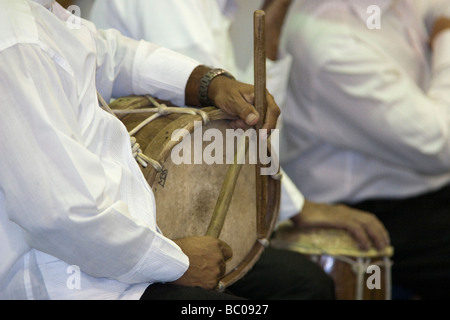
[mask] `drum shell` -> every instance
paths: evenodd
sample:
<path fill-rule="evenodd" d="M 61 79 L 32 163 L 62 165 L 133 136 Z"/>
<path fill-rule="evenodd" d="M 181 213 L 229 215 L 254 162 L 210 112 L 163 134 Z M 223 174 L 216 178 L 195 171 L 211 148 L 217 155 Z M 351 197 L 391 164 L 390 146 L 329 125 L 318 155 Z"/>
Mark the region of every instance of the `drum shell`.
<path fill-rule="evenodd" d="M 321 266 L 323 270 L 331 276 L 334 281 L 337 300 L 391 300 L 391 270 L 393 251 L 392 246 L 380 251 L 372 248 L 366 251 L 361 250 L 349 233 L 344 230 L 331 228 L 314 228 L 302 229 L 295 227 L 292 223 L 288 222 L 280 225 L 274 233 L 271 244 L 275 248 L 291 250 L 305 255 Z M 379 288 L 370 288 L 368 284 L 373 284 L 374 275 L 378 277 Z M 376 274 L 370 271 L 370 266 L 376 266 L 380 272 Z"/>

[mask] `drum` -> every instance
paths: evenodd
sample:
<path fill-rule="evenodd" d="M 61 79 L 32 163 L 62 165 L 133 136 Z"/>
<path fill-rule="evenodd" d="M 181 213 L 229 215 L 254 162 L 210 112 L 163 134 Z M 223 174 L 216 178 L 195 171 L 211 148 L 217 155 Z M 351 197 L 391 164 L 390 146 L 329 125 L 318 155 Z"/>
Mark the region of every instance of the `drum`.
<path fill-rule="evenodd" d="M 306 255 L 319 264 L 333 279 L 335 284 L 336 298 L 340 300 L 391 300 L 391 271 L 393 248 L 389 247 L 381 251 L 372 248 L 363 252 L 349 233 L 341 229 L 324 228 L 298 229 L 289 222 L 281 224 L 275 232 L 270 244 L 274 247 L 296 251 Z"/>
<path fill-rule="evenodd" d="M 202 109 L 178 108 L 148 96 L 132 96 L 121 98 L 112 102 L 110 108 L 124 124 L 138 143 L 143 154 L 152 162 L 145 168 L 141 168 L 155 195 L 158 226 L 166 237 L 173 239 L 191 236 L 205 235 L 220 193 L 229 165 L 225 153 L 218 154 L 220 150 L 231 150 L 228 138 L 218 142 L 217 137 L 225 137 L 230 132 L 229 117 L 219 109 L 211 107 Z M 220 284 L 222 290 L 243 277 L 259 258 L 264 249 L 268 244 L 278 215 L 281 187 L 278 177 L 263 176 L 257 178 L 265 182 L 265 187 L 257 186 L 256 167 L 247 157 L 240 171 L 231 200 L 225 221 L 219 237 L 233 248 L 233 257 L 227 264 L 226 273 Z M 213 142 L 222 148 L 212 148 Z M 263 190 L 262 194 L 256 190 Z M 212 156 L 216 161 L 211 161 Z"/>

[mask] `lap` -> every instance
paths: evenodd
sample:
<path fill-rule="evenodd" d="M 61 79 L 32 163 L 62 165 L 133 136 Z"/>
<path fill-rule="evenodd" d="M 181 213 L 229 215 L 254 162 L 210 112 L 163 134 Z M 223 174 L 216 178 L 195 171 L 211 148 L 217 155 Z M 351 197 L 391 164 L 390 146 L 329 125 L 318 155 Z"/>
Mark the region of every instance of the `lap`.
<path fill-rule="evenodd" d="M 167 284 L 157 283 L 149 286 L 141 298 L 141 300 L 245 300 L 245 299 L 229 294 L 211 290 L 206 290 L 202 288 L 198 287 L 190 287 L 171 284 Z"/>
<path fill-rule="evenodd" d="M 284 250 L 276 249 L 269 247 L 263 253 L 260 259 L 248 273 L 239 281 L 229 288 L 230 292 L 248 297 L 250 299 L 298 300 L 331 300 L 335 298 L 334 287 L 333 281 L 329 275 L 324 272 L 322 268 L 305 256 L 296 252 Z"/>
<path fill-rule="evenodd" d="M 311 299 L 323 300 L 334 299 L 334 285 L 332 280 L 318 265 L 299 253 L 271 248 L 269 247 L 264 251 L 259 260 L 245 276 L 227 289 L 225 293 L 216 292 L 194 287 L 186 287 L 169 284 L 152 284 L 146 291 L 141 300 L 227 300 L 240 299 L 263 300 L 313 300 Z"/>

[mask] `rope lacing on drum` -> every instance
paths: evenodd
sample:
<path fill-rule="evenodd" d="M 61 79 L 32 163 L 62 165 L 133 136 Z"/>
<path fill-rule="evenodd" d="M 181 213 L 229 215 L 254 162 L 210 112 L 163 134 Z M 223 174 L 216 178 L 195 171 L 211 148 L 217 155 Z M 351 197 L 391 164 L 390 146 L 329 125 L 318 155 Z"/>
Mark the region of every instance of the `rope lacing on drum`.
<path fill-rule="evenodd" d="M 363 290 L 362 286 L 364 281 L 364 276 L 368 270 L 369 266 L 376 266 L 380 267 L 384 266 L 386 269 L 385 288 L 386 286 L 386 299 L 389 300 L 391 299 L 390 285 L 391 281 L 391 276 L 390 272 L 392 264 L 392 261 L 387 257 L 385 257 L 381 260 L 375 261 L 371 261 L 371 259 L 360 257 L 358 257 L 356 262 L 350 263 L 353 271 L 357 276 L 357 282 L 356 293 L 356 300 L 363 300 Z"/>
<path fill-rule="evenodd" d="M 391 299 L 391 290 L 390 286 L 391 280 L 391 273 L 390 273 L 392 262 L 389 257 L 383 257 L 383 260 L 373 261 L 369 258 L 357 257 L 356 260 L 345 256 L 338 255 L 334 255 L 329 253 L 325 250 L 321 250 L 323 254 L 315 254 L 311 256 L 311 260 L 316 261 L 314 262 L 319 263 L 320 256 L 323 255 L 332 257 L 337 260 L 344 262 L 351 266 L 351 270 L 356 276 L 355 300 L 363 300 L 364 296 L 363 288 L 364 282 L 364 277 L 369 267 L 370 266 L 375 265 L 381 267 L 385 267 L 386 271 L 385 285 L 386 287 L 386 299 L 389 300 Z"/>
<path fill-rule="evenodd" d="M 112 112 L 117 115 L 118 114 L 124 114 L 147 113 L 156 113 L 149 117 L 142 122 L 135 128 L 129 132 L 132 137 L 134 135 L 147 125 L 159 117 L 164 116 L 175 113 L 180 114 L 201 115 L 204 125 L 209 124 L 210 120 L 208 114 L 202 110 L 191 108 L 172 107 L 168 107 L 166 104 L 160 103 L 154 98 L 148 95 L 146 97 L 156 108 L 127 109 L 119 110 L 113 110 Z"/>
<path fill-rule="evenodd" d="M 200 115 L 203 121 L 204 125 L 209 125 L 210 119 L 207 113 L 201 110 L 192 108 L 168 107 L 166 104 L 160 103 L 150 95 L 145 96 L 156 108 L 129 109 L 119 110 L 112 110 L 100 94 L 97 92 L 99 102 L 105 110 L 115 116 L 119 114 L 153 113 L 155 114 L 147 118 L 133 129 L 129 131 L 131 145 L 133 157 L 142 167 L 146 168 L 149 164 L 158 172 L 163 172 L 163 167 L 159 162 L 146 156 L 143 152 L 134 135 L 136 134 L 147 125 L 156 119 L 173 113 L 183 114 Z"/>

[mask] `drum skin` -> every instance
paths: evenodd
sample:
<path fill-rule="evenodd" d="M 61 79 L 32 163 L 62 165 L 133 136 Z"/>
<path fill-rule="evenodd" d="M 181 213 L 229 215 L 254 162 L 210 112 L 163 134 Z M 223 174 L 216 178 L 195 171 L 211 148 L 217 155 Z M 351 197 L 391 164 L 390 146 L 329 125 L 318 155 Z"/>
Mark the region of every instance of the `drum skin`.
<path fill-rule="evenodd" d="M 154 193 L 156 203 L 157 223 L 163 234 L 170 239 L 205 235 L 229 166 L 226 162 L 224 151 L 223 164 L 206 164 L 204 160 L 197 164 L 193 164 L 195 155 L 194 136 L 194 125 L 199 131 L 199 125 L 204 132 L 209 129 L 219 130 L 225 138 L 227 128 L 231 129 L 228 116 L 216 108 L 211 107 L 202 109 L 210 118 L 209 124 L 202 123 L 202 116 L 187 114 L 169 114 L 154 120 L 134 135 L 145 155 L 162 165 L 162 171 L 158 171 L 150 165 L 145 168 L 141 167 L 143 173 Z M 233 257 L 228 263 L 225 275 L 220 284 L 226 288 L 244 276 L 260 257 L 273 231 L 278 214 L 281 188 L 280 181 L 267 176 L 261 176 L 266 182 L 265 193 L 261 196 L 266 203 L 260 208 L 257 204 L 261 197 L 256 191 L 256 166 L 246 161 L 240 172 L 224 225 L 219 238 L 229 244 L 233 250 Z M 110 105 L 112 110 L 136 109 L 153 107 L 148 98 L 144 96 L 128 96 L 113 101 Z M 117 115 L 130 132 L 152 114 L 137 114 Z M 181 144 L 192 151 L 191 164 L 175 164 L 172 160 L 172 153 L 175 147 L 185 150 Z M 190 134 L 191 139 L 172 139 L 173 133 L 180 129 Z M 204 142 L 201 151 L 208 147 L 209 142 Z M 223 139 L 224 145 L 227 139 Z"/>

